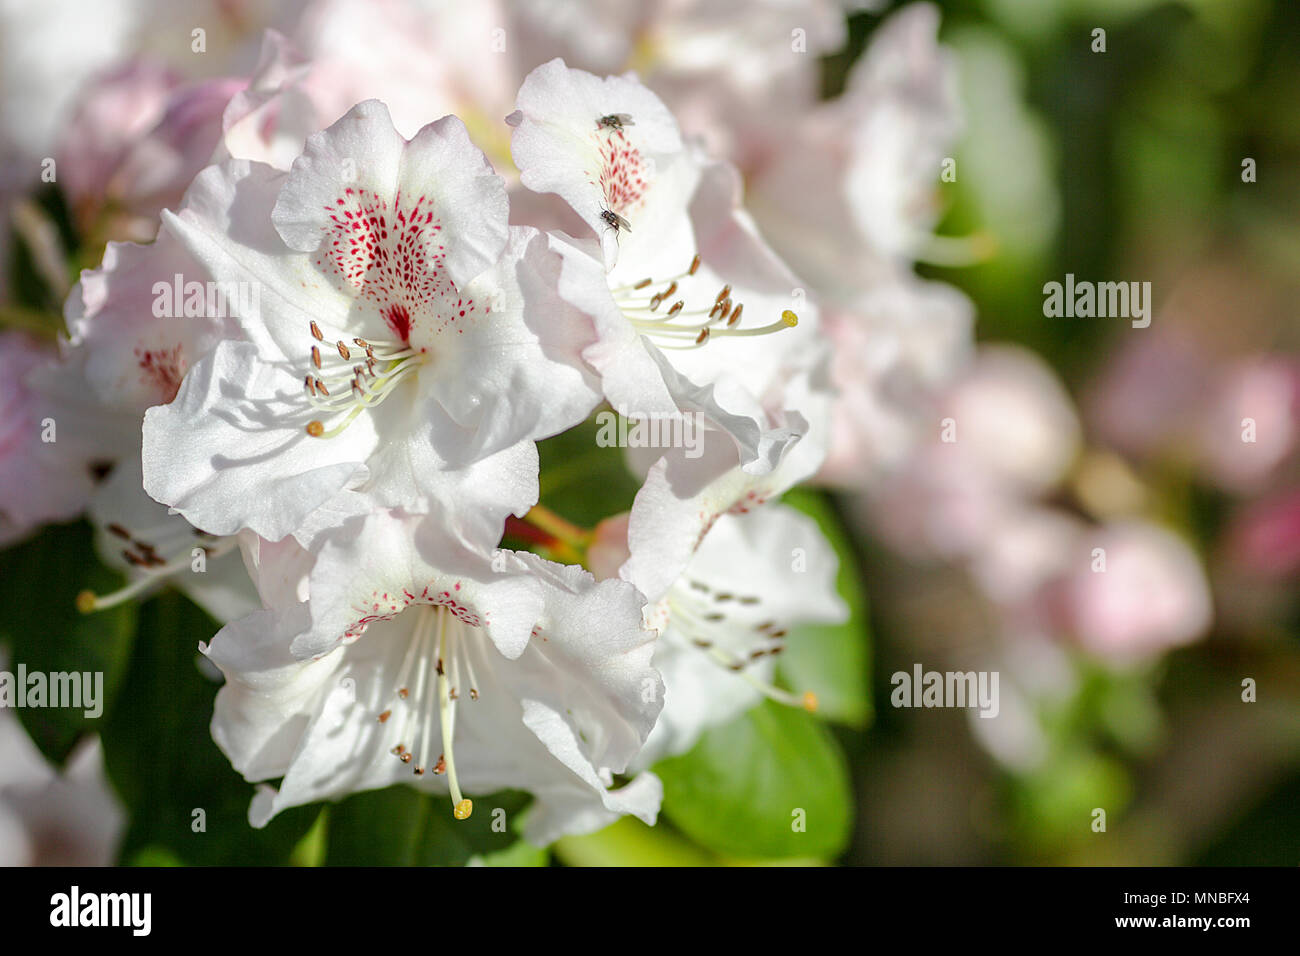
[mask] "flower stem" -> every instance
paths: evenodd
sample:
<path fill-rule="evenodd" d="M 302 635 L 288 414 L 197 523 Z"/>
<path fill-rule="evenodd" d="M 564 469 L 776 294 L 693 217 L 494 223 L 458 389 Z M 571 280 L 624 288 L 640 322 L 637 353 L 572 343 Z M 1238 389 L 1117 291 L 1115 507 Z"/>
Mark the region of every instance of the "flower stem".
<path fill-rule="evenodd" d="M 532 507 L 525 517 L 525 521 L 566 545 L 580 552 L 588 547 L 592 538 L 592 532 L 568 521 L 541 505 Z"/>

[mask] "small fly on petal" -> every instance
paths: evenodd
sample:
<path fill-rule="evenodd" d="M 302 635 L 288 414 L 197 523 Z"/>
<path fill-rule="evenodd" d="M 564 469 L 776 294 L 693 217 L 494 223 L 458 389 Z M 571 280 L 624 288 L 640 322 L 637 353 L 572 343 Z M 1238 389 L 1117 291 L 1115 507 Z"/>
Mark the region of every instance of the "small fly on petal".
<path fill-rule="evenodd" d="M 630 223 L 623 217 L 609 209 L 604 209 L 601 213 L 601 219 L 617 233 L 622 229 L 630 233 L 631 229 Z"/>

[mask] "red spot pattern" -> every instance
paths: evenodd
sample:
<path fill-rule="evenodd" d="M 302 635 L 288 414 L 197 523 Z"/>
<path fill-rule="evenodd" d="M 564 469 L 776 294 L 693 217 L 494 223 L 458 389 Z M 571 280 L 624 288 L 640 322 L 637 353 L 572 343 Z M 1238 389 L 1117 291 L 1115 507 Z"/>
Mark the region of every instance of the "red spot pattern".
<path fill-rule="evenodd" d="M 607 136 L 598 135 L 603 140 L 599 145 L 601 159 L 600 186 L 611 211 L 622 214 L 641 201 L 647 187 L 645 164 L 639 150 L 630 144 L 622 130 Z"/>
<path fill-rule="evenodd" d="M 490 614 L 481 615 L 470 607 L 460 602 L 452 595 L 461 588 L 461 582 L 455 582 L 450 590 L 436 590 L 437 584 L 429 583 L 417 596 L 404 589 L 400 595 L 372 591 L 370 602 L 353 606 L 360 616 L 344 632 L 339 638 L 339 642 L 349 642 L 360 637 L 372 623 L 392 620 L 409 607 L 413 605 L 444 607 L 457 619 L 468 626 L 480 627 L 490 623 Z"/>
<path fill-rule="evenodd" d="M 750 490 L 740 499 L 731 505 L 728 511 L 733 514 L 746 514 L 755 508 L 760 507 L 766 503 L 768 499 L 766 494 L 760 491 Z"/>
<path fill-rule="evenodd" d="M 408 343 L 413 328 L 423 325 L 431 336 L 457 324 L 466 314 L 477 312 L 473 300 L 463 300 L 445 270 L 445 247 L 441 221 L 434 214 L 432 202 L 422 194 L 409 203 L 399 191 L 391 202 L 379 193 L 359 187 L 348 187 L 332 206 L 324 207 L 327 214 L 327 236 L 315 265 L 361 299 L 372 302 L 396 337 Z"/>
<path fill-rule="evenodd" d="M 722 514 L 727 513 L 737 515 L 744 515 L 766 504 L 769 499 L 768 491 L 751 489 L 725 509 L 721 511 L 702 511 L 698 513 L 700 524 L 700 529 L 696 537 L 695 549 L 697 549 Z"/>
<path fill-rule="evenodd" d="M 157 391 L 161 404 L 169 403 L 175 398 L 187 367 L 182 346 L 178 344 L 171 348 L 153 350 L 137 347 L 135 351 L 142 384 Z"/>

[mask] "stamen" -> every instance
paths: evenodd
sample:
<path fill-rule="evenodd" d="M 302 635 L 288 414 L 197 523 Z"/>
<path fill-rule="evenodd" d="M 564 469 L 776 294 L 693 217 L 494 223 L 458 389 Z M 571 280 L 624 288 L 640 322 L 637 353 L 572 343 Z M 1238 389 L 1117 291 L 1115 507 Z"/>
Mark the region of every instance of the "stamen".
<path fill-rule="evenodd" d="M 323 341 L 323 335 L 316 322 L 313 319 L 310 323 L 310 330 L 313 337 L 319 341 Z"/>
<path fill-rule="evenodd" d="M 723 651 L 714 640 L 708 639 L 705 635 L 720 628 L 735 627 L 726 623 L 726 615 L 717 611 L 697 613 L 698 599 L 670 600 L 670 619 L 681 628 L 692 645 L 705 653 L 718 664 L 747 682 L 766 697 L 784 705 L 800 707 L 811 713 L 816 712 L 819 703 L 816 695 L 810 691 L 798 694 L 787 691 L 757 677 L 749 670 L 749 666 L 767 656 L 774 656 L 784 649 L 785 630 L 772 631 L 775 622 L 765 621 L 754 628 L 765 640 L 779 642 L 771 646 L 751 649 L 745 658 L 738 658 Z M 734 600 L 744 604 L 758 604 L 758 598 L 723 593 L 712 596 L 715 601 L 724 603 Z M 700 590 L 708 591 L 706 587 L 695 585 Z"/>
<path fill-rule="evenodd" d="M 128 550 L 122 553 L 132 566 L 141 569 L 144 573 L 121 588 L 103 595 L 98 595 L 89 590 L 82 590 L 75 598 L 75 606 L 80 613 L 87 614 L 107 609 L 126 602 L 166 578 L 190 567 L 192 560 L 191 550 L 186 544 L 172 560 L 166 560 L 156 553 L 155 546 L 146 542 L 132 541 L 142 553 L 138 555 Z M 219 539 L 213 546 L 201 548 L 206 558 L 221 557 L 235 547 L 235 539 Z"/>
<path fill-rule="evenodd" d="M 343 420 L 327 431 L 324 421 L 319 419 L 309 422 L 305 429 L 311 437 L 330 438 L 342 433 L 364 410 L 377 406 L 391 393 L 402 380 L 420 368 L 423 363 L 423 354 L 408 349 L 406 354 L 392 362 L 386 372 L 376 375 L 372 359 L 365 365 L 352 366 L 350 379 L 338 377 L 334 380 L 339 384 L 348 381 L 349 394 L 336 396 L 332 401 L 313 400 L 313 406 L 328 414 L 344 414 Z M 332 398 L 322 378 L 317 377 L 314 381 L 315 390 L 327 399 Z M 364 387 L 367 374 L 374 382 L 369 391 Z"/>
<path fill-rule="evenodd" d="M 472 812 L 472 801 L 466 799 L 460 789 L 455 766 L 452 744 L 455 709 L 450 699 L 449 684 L 445 673 L 440 669 L 438 676 L 438 688 L 440 723 L 442 732 L 443 754 L 446 764 L 449 789 L 453 805 L 453 816 L 458 820 L 468 819 Z M 445 633 L 445 625 L 448 612 L 444 609 L 438 609 L 439 622 L 437 652 L 440 661 L 444 653 Z"/>

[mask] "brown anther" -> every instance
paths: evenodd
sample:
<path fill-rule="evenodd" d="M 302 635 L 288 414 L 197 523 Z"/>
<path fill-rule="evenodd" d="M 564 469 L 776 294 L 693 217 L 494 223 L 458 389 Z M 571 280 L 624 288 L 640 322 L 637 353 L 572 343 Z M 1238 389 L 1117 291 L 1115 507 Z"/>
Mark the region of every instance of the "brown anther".
<path fill-rule="evenodd" d="M 404 687 L 399 689 L 398 694 L 399 698 L 404 700 L 408 698 L 409 694 L 408 688 Z"/>
<path fill-rule="evenodd" d="M 684 307 L 684 303 L 682 300 L 678 300 L 670 309 L 667 315 L 671 317 L 677 314 Z"/>
<path fill-rule="evenodd" d="M 710 321 L 717 317 L 721 309 L 721 304 L 716 302 L 711 309 L 708 317 Z"/>
<path fill-rule="evenodd" d="M 725 321 L 728 317 L 730 313 L 732 305 L 730 298 L 724 300 L 720 303 L 721 309 L 719 316 L 720 319 Z"/>
<path fill-rule="evenodd" d="M 422 776 L 425 772 L 424 768 L 418 766 L 414 768 L 414 775 L 418 776 Z"/>
<path fill-rule="evenodd" d="M 714 301 L 720 303 L 730 295 L 731 287 L 728 283 L 720 290 Z"/>
<path fill-rule="evenodd" d="M 664 299 L 664 295 L 662 293 L 658 293 L 650 299 L 649 310 L 653 312 L 657 309 Z"/>
<path fill-rule="evenodd" d="M 314 395 L 315 393 L 312 376 L 309 374 L 304 377 L 304 388 L 309 395 Z"/>
<path fill-rule="evenodd" d="M 697 647 L 703 649 L 708 649 L 713 646 L 712 642 L 704 639 L 697 638 L 693 638 L 692 643 Z"/>
<path fill-rule="evenodd" d="M 321 369 L 322 362 L 319 348 L 313 345 L 311 352 L 312 362 L 316 369 Z"/>
<path fill-rule="evenodd" d="M 404 763 L 409 764 L 412 759 L 412 755 L 409 751 L 405 751 L 399 755 L 399 759 Z"/>
<path fill-rule="evenodd" d="M 670 284 L 668 288 L 662 293 L 665 298 L 669 298 L 674 294 L 678 287 L 678 283 L 674 279 Z"/>
<path fill-rule="evenodd" d="M 645 278 L 636 284 L 633 288 L 636 290 L 644 289 L 653 283 L 651 278 Z"/>
<path fill-rule="evenodd" d="M 731 328 L 735 326 L 739 323 L 743 309 L 743 303 L 736 305 L 730 317 L 727 321 L 727 327 Z"/>
<path fill-rule="evenodd" d="M 328 398 L 330 394 L 324 383 L 321 379 L 317 378 L 315 381 L 315 386 L 318 392 Z"/>
<path fill-rule="evenodd" d="M 440 755 L 434 768 L 433 769 L 433 774 L 440 775 L 444 773 L 446 769 L 445 759 L 444 755 Z"/>
<path fill-rule="evenodd" d="M 307 424 L 306 429 L 307 434 L 313 437 L 322 437 L 324 430 L 324 425 L 318 420 L 313 420 Z"/>
<path fill-rule="evenodd" d="M 323 341 L 323 336 L 316 322 L 313 319 L 310 323 L 310 328 L 312 336 L 319 341 Z"/>
<path fill-rule="evenodd" d="M 476 688 L 471 688 L 470 692 L 471 700 L 476 700 L 480 697 Z"/>
<path fill-rule="evenodd" d="M 701 263 L 701 258 L 699 254 L 696 253 L 688 270 L 688 275 L 694 276 L 698 270 Z"/>
<path fill-rule="evenodd" d="M 696 345 L 702 344 L 709 338 L 710 330 L 707 328 L 703 328 L 700 332 L 695 341 Z"/>
<path fill-rule="evenodd" d="M 353 341 L 357 346 L 367 350 L 371 348 L 371 347 L 367 341 L 361 338 L 354 338 Z"/>
<path fill-rule="evenodd" d="M 350 351 L 341 339 L 336 344 L 340 357 L 346 361 L 350 359 Z"/>
<path fill-rule="evenodd" d="M 107 529 L 113 534 L 123 539 L 130 540 L 132 536 L 129 531 L 119 524 L 115 523 L 107 525 Z"/>
<path fill-rule="evenodd" d="M 379 715 L 378 716 L 378 723 L 384 723 L 390 718 L 391 714 L 391 710 L 386 710 Z"/>

